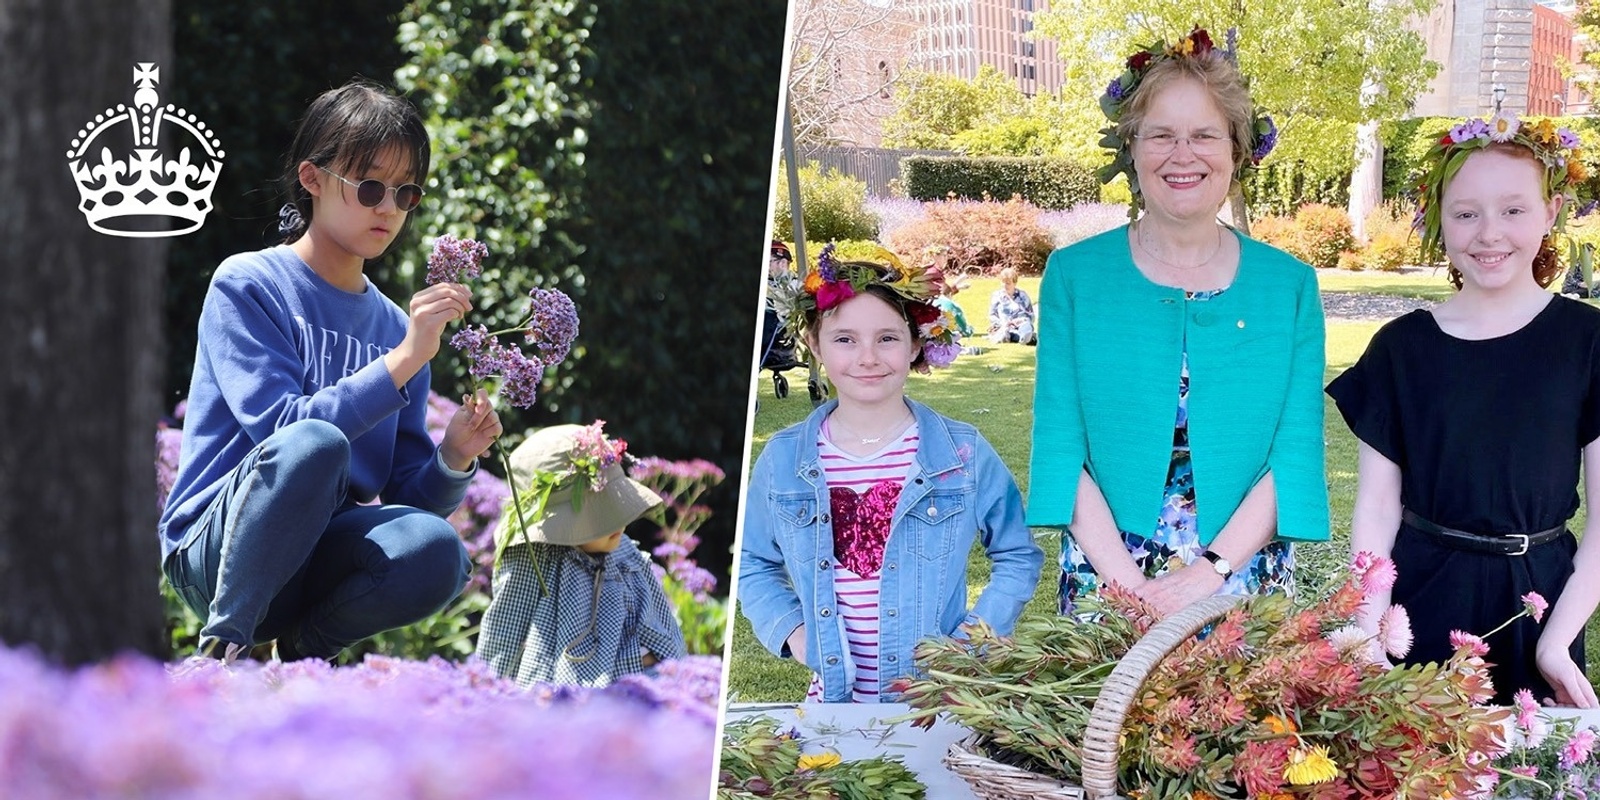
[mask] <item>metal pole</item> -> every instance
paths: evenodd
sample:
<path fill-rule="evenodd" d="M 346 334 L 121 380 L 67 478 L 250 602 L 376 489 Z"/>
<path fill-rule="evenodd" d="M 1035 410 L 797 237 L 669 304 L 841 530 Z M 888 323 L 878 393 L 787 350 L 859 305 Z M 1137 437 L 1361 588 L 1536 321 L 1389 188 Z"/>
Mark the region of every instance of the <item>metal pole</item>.
<path fill-rule="evenodd" d="M 803 278 L 809 269 L 798 168 L 798 156 L 795 142 L 791 107 L 786 102 L 784 107 L 782 148 L 788 184 L 795 249 L 795 267 Z M 815 355 L 807 347 L 808 377 L 808 392 L 815 406 L 820 404 L 827 393 Z M 795 345 L 803 347 L 805 343 L 797 341 Z"/>

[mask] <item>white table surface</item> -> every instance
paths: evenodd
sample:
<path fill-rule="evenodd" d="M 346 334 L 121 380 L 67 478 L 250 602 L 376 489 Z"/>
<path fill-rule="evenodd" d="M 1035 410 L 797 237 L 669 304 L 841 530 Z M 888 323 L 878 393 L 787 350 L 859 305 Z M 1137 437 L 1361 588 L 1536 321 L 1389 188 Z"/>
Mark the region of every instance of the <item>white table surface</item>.
<path fill-rule="evenodd" d="M 977 800 L 967 783 L 943 765 L 942 760 L 951 744 L 962 739 L 969 733 L 967 729 L 942 717 L 927 731 L 904 722 L 891 726 L 883 722 L 911 712 L 909 705 L 898 703 L 866 704 L 798 704 L 732 703 L 726 712 L 729 720 L 764 715 L 774 718 L 784 727 L 792 725 L 800 729 L 809 753 L 832 747 L 846 761 L 885 755 L 898 756 L 927 788 L 927 797 L 933 800 Z M 1551 717 L 1577 719 L 1580 725 L 1600 726 L 1600 710 L 1546 708 Z"/>
<path fill-rule="evenodd" d="M 943 766 L 942 759 L 950 745 L 968 735 L 968 730 L 941 717 L 928 731 L 904 722 L 895 725 L 886 737 L 885 730 L 891 727 L 882 722 L 908 713 L 913 709 L 902 703 L 856 704 L 805 704 L 793 705 L 732 703 L 727 710 L 727 720 L 764 715 L 778 720 L 783 728 L 792 725 L 800 730 L 808 753 L 831 747 L 846 761 L 885 755 L 898 756 L 905 765 L 926 787 L 929 800 L 977 800 L 966 782 Z"/>

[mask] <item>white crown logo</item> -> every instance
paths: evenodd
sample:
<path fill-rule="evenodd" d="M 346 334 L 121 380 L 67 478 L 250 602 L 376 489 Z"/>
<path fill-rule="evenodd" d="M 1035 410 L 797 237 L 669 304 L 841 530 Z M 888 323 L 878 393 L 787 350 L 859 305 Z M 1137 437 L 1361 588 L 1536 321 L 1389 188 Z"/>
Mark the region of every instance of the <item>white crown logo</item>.
<path fill-rule="evenodd" d="M 141 238 L 175 236 L 197 231 L 211 207 L 211 194 L 219 175 L 224 154 L 214 133 L 187 111 L 169 104 L 161 108 L 155 86 L 159 81 L 159 69 L 152 63 L 140 63 L 134 70 L 134 108 L 119 104 L 105 110 L 76 135 L 68 152 L 69 166 L 81 198 L 80 207 L 92 229 L 113 236 Z M 131 128 L 133 149 L 131 162 L 122 151 L 120 160 L 103 141 L 94 164 L 86 157 L 97 138 L 123 123 Z M 199 145 L 197 158 L 186 145 L 179 151 L 176 160 L 166 161 L 157 150 L 163 125 L 187 132 Z"/>

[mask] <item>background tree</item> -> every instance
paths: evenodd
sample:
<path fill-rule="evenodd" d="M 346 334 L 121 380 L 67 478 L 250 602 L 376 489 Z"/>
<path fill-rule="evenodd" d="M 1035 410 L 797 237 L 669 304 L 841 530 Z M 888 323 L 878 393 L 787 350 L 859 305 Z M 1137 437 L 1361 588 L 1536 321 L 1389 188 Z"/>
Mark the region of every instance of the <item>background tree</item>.
<path fill-rule="evenodd" d="M 855 145 L 854 132 L 876 131 L 889 109 L 887 99 L 911 61 L 913 21 L 893 4 L 863 0 L 796 0 L 793 5 L 792 46 L 787 86 L 797 148 L 803 151 L 826 145 Z"/>
<path fill-rule="evenodd" d="M 162 612 L 153 569 L 160 556 L 155 532 L 153 420 L 157 414 L 161 343 L 160 302 L 168 240 L 120 238 L 93 232 L 77 209 L 79 200 L 63 156 L 75 133 L 107 107 L 132 103 L 134 64 L 153 61 L 170 76 L 169 4 L 164 0 L 105 3 L 88 0 L 14 0 L 0 14 L 0 95 L 8 100 L 0 124 L 0 254 L 6 288 L 0 292 L 0 334 L 6 367 L 0 388 L 0 639 L 9 645 L 31 644 L 53 659 L 73 664 L 99 660 L 125 650 L 163 654 Z"/>
<path fill-rule="evenodd" d="M 985 64 L 974 79 L 966 79 L 949 74 L 920 70 L 907 70 L 894 89 L 894 111 L 883 121 L 883 142 L 885 147 L 916 149 L 952 149 L 957 135 L 981 125 L 1003 125 L 1017 118 L 1028 106 L 1028 101 L 1013 80 L 1003 75 L 994 66 Z"/>
<path fill-rule="evenodd" d="M 1425 42 L 1404 23 L 1431 10 L 1433 0 L 1397 0 L 1380 3 L 1346 3 L 1339 0 L 1305 0 L 1293 3 L 1248 3 L 1243 0 L 1063 0 L 1034 16 L 1038 32 L 1063 42 L 1059 52 L 1070 80 L 1085 82 L 1099 91 L 1123 69 L 1125 55 L 1158 40 L 1172 41 L 1187 33 L 1198 20 L 1222 47 L 1225 30 L 1238 29 L 1239 66 L 1251 83 L 1253 100 L 1273 115 L 1280 128 L 1280 145 L 1267 162 L 1312 161 L 1347 172 L 1354 163 L 1354 125 L 1361 121 L 1402 117 L 1440 66 L 1425 59 Z M 1363 85 L 1377 87 L 1364 98 Z"/>

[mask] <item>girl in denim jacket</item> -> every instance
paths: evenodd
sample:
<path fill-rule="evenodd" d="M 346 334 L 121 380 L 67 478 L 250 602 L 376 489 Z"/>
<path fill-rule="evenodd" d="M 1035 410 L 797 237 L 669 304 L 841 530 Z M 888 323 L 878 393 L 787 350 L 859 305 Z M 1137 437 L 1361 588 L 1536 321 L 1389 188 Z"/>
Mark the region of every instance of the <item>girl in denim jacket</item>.
<path fill-rule="evenodd" d="M 981 621 L 1008 634 L 1036 588 L 1043 557 L 1025 524 L 1021 495 L 1007 467 L 974 427 L 945 417 L 904 396 L 908 371 L 950 364 L 961 347 L 951 319 L 929 303 L 938 290 L 938 271 L 911 273 L 888 251 L 879 252 L 883 263 L 835 261 L 830 244 L 802 285 L 773 299 L 825 368 L 838 396 L 801 422 L 774 435 L 751 472 L 738 580 L 740 601 L 762 644 L 779 657 L 793 657 L 815 672 L 807 699 L 825 702 L 878 702 L 894 679 L 913 672 L 912 647 L 923 637 L 959 635 L 965 626 Z M 991 580 L 971 610 L 967 606 L 966 560 L 974 538 L 979 536 L 993 564 Z"/>

